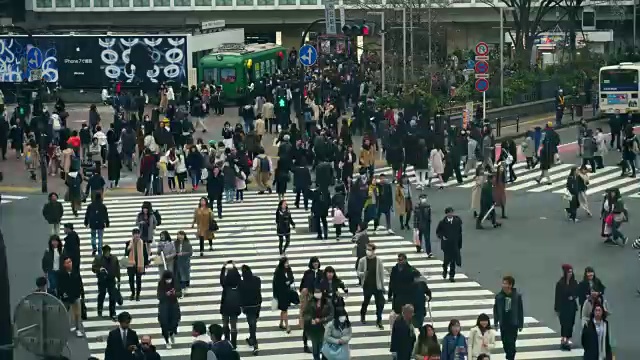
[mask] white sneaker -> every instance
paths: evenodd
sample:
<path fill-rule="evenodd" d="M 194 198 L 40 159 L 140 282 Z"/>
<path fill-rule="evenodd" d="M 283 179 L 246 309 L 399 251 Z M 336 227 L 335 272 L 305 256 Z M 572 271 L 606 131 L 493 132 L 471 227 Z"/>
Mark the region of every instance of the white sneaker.
<path fill-rule="evenodd" d="M 80 330 L 76 330 L 76 336 L 80 338 L 84 337 L 84 333 Z"/>
<path fill-rule="evenodd" d="M 171 350 L 172 348 L 172 347 L 171 343 L 167 342 L 166 344 L 166 348 L 167 350 Z"/>
<path fill-rule="evenodd" d="M 395 234 L 395 233 L 392 229 L 388 229 L 387 232 L 389 234 Z"/>
<path fill-rule="evenodd" d="M 77 329 L 78 328 L 74 326 L 70 328 L 70 330 L 71 332 L 75 332 Z"/>

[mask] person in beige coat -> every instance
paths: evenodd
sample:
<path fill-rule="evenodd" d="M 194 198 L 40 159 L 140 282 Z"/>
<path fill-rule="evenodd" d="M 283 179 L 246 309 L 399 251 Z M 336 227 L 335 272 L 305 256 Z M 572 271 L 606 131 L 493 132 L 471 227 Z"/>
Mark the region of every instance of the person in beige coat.
<path fill-rule="evenodd" d="M 411 196 L 412 190 L 411 185 L 408 181 L 407 177 L 403 175 L 403 176 L 396 186 L 394 200 L 396 213 L 399 217 L 399 221 L 401 226 L 401 230 L 410 229 L 409 224 L 413 207 Z"/>
<path fill-rule="evenodd" d="M 63 173 L 62 172 L 61 176 L 64 181 L 66 179 L 66 175 L 69 172 L 72 160 L 72 156 L 74 155 L 74 150 L 71 148 L 66 148 L 66 149 L 62 151 L 61 161 L 61 165 Z M 75 171 L 79 171 L 81 169 L 74 169 Z"/>
<path fill-rule="evenodd" d="M 476 326 L 471 329 L 468 336 L 468 351 L 470 359 L 474 360 L 478 359 L 479 355 L 482 354 L 490 355 L 495 347 L 496 333 L 491 326 L 489 316 L 483 313 L 478 317 Z"/>
<path fill-rule="evenodd" d="M 266 126 L 268 129 L 269 133 L 272 133 L 272 129 L 274 124 L 276 123 L 275 118 L 274 107 L 273 103 L 267 100 L 263 105 L 262 108 L 262 118 L 264 119 Z"/>
<path fill-rule="evenodd" d="M 194 228 L 197 224 L 197 231 L 196 235 L 199 239 L 200 249 L 200 256 L 203 256 L 204 250 L 204 240 L 207 239 L 209 243 L 209 250 L 212 251 L 213 250 L 212 243 L 214 233 L 210 229 L 210 225 L 214 215 L 210 208 L 208 206 L 208 201 L 206 197 L 200 198 L 198 206 L 194 212 L 194 215 L 191 228 Z"/>
<path fill-rule="evenodd" d="M 262 115 L 258 115 L 254 125 L 255 125 L 255 131 L 258 136 L 260 140 L 261 145 L 262 143 L 262 139 L 264 135 L 266 132 L 266 125 Z"/>
<path fill-rule="evenodd" d="M 480 165 L 476 168 L 476 172 L 471 194 L 471 209 L 473 212 L 474 218 L 477 217 L 481 210 L 480 207 L 481 191 L 484 184 L 486 180 L 486 176 L 482 165 Z"/>

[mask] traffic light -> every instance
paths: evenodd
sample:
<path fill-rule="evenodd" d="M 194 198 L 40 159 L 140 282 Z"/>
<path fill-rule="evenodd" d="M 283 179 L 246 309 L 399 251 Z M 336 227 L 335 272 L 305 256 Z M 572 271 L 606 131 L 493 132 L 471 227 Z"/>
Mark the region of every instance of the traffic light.
<path fill-rule="evenodd" d="M 286 97 L 281 95 L 279 97 L 278 95 L 277 102 L 278 108 L 285 108 L 286 106 Z"/>
<path fill-rule="evenodd" d="M 371 26 L 367 24 L 361 23 L 363 24 L 346 24 L 342 27 L 342 31 L 344 35 L 351 36 L 368 36 L 372 34 L 373 32 Z"/>

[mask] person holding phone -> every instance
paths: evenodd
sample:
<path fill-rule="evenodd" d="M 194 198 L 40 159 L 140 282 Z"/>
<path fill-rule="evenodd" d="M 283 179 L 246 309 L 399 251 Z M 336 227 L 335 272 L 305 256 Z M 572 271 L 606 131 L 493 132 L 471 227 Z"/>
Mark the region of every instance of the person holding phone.
<path fill-rule="evenodd" d="M 133 353 L 139 345 L 139 340 L 136 332 L 129 327 L 132 319 L 130 314 L 127 312 L 123 312 L 119 314 L 117 319 L 119 326 L 108 333 L 107 344 L 105 349 L 104 360 L 118 360 L 133 359 Z"/>

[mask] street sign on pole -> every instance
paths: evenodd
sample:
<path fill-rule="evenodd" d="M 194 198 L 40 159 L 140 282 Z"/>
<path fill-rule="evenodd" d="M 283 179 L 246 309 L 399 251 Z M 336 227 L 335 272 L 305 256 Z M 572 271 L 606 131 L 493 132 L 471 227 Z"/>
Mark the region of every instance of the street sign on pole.
<path fill-rule="evenodd" d="M 470 59 L 468 59 L 466 65 L 468 70 L 469 69 L 474 69 L 475 63 L 475 61 Z"/>
<path fill-rule="evenodd" d="M 325 17 L 326 29 L 326 33 L 334 35 L 337 33 L 336 19 L 335 12 L 335 0 L 326 0 L 325 5 Z"/>
<path fill-rule="evenodd" d="M 476 61 L 474 68 L 475 72 L 477 75 L 482 74 L 487 74 L 489 70 L 489 66 L 487 62 L 485 61 L 478 61 L 477 63 Z"/>
<path fill-rule="evenodd" d="M 483 56 L 485 56 L 489 54 L 489 48 L 487 43 L 483 42 L 478 42 L 476 46 L 475 47 L 475 51 L 476 55 Z"/>
<path fill-rule="evenodd" d="M 487 91 L 489 87 L 489 83 L 488 79 L 482 78 L 478 79 L 477 79 L 475 83 L 475 89 L 480 92 L 485 92 Z"/>
<path fill-rule="evenodd" d="M 300 48 L 298 56 L 300 63 L 304 66 L 308 66 L 306 67 L 312 66 L 316 63 L 317 59 L 317 50 L 311 45 L 307 44 Z"/>

